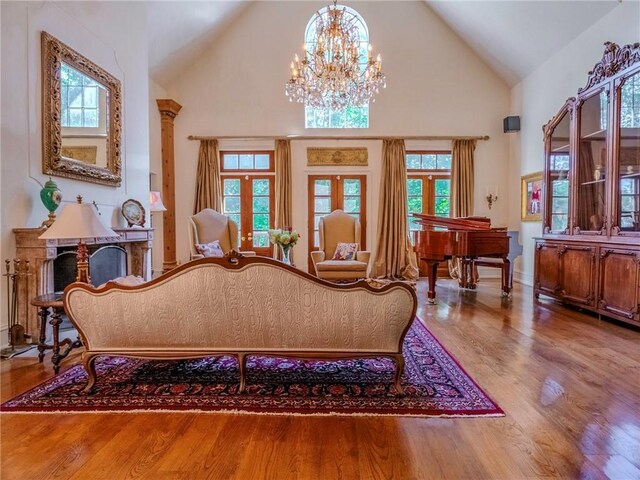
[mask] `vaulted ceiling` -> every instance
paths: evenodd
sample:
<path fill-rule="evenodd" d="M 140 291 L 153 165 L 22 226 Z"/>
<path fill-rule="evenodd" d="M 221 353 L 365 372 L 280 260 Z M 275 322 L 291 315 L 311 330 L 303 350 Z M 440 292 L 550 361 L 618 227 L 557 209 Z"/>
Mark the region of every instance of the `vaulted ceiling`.
<path fill-rule="evenodd" d="M 559 0 L 491 1 L 479 0 L 457 1 L 441 1 L 425 0 L 426 4 L 482 58 L 508 85 L 513 86 L 533 71 L 557 51 L 618 5 L 618 0 L 572 1 Z M 149 66 L 151 78 L 166 88 L 186 68 L 214 42 L 220 37 L 226 28 L 233 28 L 233 21 L 251 6 L 252 2 L 244 0 L 228 0 L 224 1 L 158 1 L 149 3 L 148 14 L 149 49 Z"/>

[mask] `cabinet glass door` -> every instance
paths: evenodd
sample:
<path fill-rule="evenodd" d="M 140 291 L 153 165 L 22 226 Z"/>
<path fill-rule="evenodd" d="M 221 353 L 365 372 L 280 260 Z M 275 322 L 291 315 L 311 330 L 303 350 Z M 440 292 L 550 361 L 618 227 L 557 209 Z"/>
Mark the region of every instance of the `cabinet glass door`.
<path fill-rule="evenodd" d="M 552 231 L 557 232 L 563 232 L 568 228 L 570 182 L 569 178 L 570 156 L 570 116 L 566 111 L 554 129 L 551 137 L 549 167 L 550 176 L 549 177 L 550 185 L 548 190 L 550 210 L 549 209 L 550 220 L 549 224 Z"/>
<path fill-rule="evenodd" d="M 618 177 L 619 187 L 617 203 L 618 225 L 621 231 L 640 232 L 640 71 L 634 75 L 626 79 L 620 90 L 619 100 L 620 104 L 619 135 L 619 162 Z"/>
<path fill-rule="evenodd" d="M 577 178 L 576 223 L 581 231 L 601 231 L 605 226 L 606 204 L 606 194 L 605 181 L 610 172 L 606 172 L 607 155 L 608 103 L 608 95 L 603 91 L 586 99 L 579 109 L 579 135 L 577 153 Z"/>

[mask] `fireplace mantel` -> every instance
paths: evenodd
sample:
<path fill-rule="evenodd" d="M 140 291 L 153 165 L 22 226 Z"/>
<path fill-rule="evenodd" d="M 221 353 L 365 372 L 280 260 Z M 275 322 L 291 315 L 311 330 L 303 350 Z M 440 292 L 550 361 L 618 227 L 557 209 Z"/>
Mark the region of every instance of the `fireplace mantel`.
<path fill-rule="evenodd" d="M 31 275 L 21 277 L 17 283 L 18 307 L 18 320 L 24 327 L 26 332 L 37 339 L 38 331 L 37 309 L 29 304 L 31 300 L 35 296 L 53 293 L 53 261 L 58 254 L 58 249 L 62 247 L 76 246 L 79 239 L 50 240 L 44 240 L 37 238 L 47 229 L 39 227 L 37 228 L 19 228 L 13 229 L 16 242 L 16 257 L 22 261 L 29 261 Z M 94 239 L 85 239 L 86 245 L 119 245 L 126 250 L 128 262 L 128 274 L 140 276 L 148 280 L 149 251 L 152 245 L 153 237 L 153 229 L 147 228 L 126 229 L 122 228 L 112 229 L 120 235 L 116 237 L 102 237 Z"/>

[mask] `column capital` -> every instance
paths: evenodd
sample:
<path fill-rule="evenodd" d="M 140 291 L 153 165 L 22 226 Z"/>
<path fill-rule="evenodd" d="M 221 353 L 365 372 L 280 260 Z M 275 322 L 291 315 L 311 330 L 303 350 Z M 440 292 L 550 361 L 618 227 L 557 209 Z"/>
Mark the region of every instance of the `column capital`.
<path fill-rule="evenodd" d="M 181 110 L 182 106 L 175 101 L 171 99 L 156 99 L 157 105 L 159 109 L 161 116 L 164 117 L 175 118 L 180 110 Z"/>

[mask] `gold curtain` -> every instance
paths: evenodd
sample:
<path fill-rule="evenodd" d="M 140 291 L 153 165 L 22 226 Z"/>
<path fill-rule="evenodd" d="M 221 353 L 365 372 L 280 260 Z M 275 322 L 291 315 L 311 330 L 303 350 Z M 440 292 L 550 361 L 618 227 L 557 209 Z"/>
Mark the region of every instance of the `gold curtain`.
<path fill-rule="evenodd" d="M 377 242 L 376 256 L 372 270 L 373 277 L 417 279 L 418 271 L 416 257 L 409 237 L 408 224 L 407 189 L 406 184 L 407 179 L 405 157 L 406 152 L 404 140 L 398 139 L 384 139 L 382 147 L 382 166 L 379 203 Z"/>
<path fill-rule="evenodd" d="M 288 226 L 292 226 L 292 179 L 291 156 L 290 140 L 284 139 L 279 139 L 275 141 L 275 224 L 276 228 L 280 228 Z M 274 258 L 278 258 L 280 249 L 274 248 Z"/>
<path fill-rule="evenodd" d="M 451 217 L 463 217 L 473 215 L 474 185 L 474 152 L 476 145 L 476 140 L 460 139 L 453 139 L 452 144 L 451 197 Z M 459 278 L 460 263 L 458 259 L 454 258 L 449 264 L 449 273 L 452 278 Z"/>
<path fill-rule="evenodd" d="M 222 213 L 222 191 L 221 180 L 219 171 L 218 148 L 218 142 L 215 138 L 208 140 L 201 140 L 200 143 L 196 183 L 196 194 L 194 210 L 194 214 L 206 208 L 210 208 Z"/>

